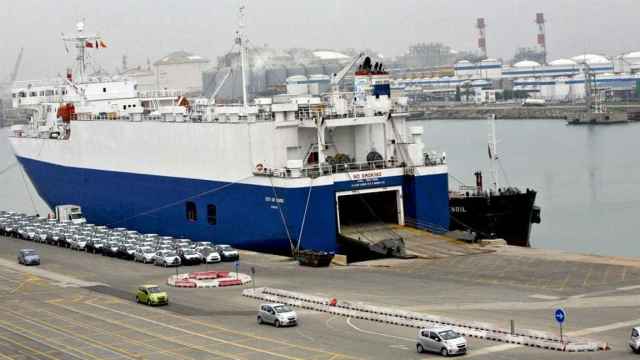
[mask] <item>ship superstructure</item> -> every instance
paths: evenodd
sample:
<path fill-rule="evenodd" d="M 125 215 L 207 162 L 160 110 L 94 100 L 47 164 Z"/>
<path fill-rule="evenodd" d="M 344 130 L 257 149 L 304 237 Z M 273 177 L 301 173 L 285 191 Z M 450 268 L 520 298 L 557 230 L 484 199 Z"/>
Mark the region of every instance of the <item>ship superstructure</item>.
<path fill-rule="evenodd" d="M 444 232 L 449 225 L 447 165 L 442 154 L 425 160 L 422 128 L 406 126 L 406 98 L 391 98 L 388 75 L 381 64 L 371 64 L 369 58 L 359 55 L 331 80 L 332 88 L 330 93 L 319 95 L 297 93 L 249 101 L 245 95 L 243 104 L 218 105 L 211 99 L 186 99 L 177 92 L 164 90 L 148 94 L 137 91 L 135 82 L 127 79 L 93 79 L 81 76 L 77 83 L 71 76 L 52 84 L 22 83 L 14 91 L 14 106 L 34 109 L 34 116 L 30 125 L 12 127 L 11 144 L 18 159 L 40 195 L 51 207 L 68 203 L 80 205 L 90 222 L 221 243 L 258 251 L 289 253 L 302 249 L 337 251 L 339 234 L 344 226 L 369 222 L 404 224 Z M 346 73 L 364 58 L 355 75 L 354 92 L 340 92 L 339 84 Z M 236 42 L 244 52 L 244 36 L 240 31 Z"/>

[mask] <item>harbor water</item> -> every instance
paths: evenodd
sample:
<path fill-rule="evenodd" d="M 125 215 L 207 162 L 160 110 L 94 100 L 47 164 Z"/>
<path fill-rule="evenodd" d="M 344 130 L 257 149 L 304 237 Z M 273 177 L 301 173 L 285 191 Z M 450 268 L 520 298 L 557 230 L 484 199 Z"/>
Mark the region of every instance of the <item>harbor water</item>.
<path fill-rule="evenodd" d="M 570 127 L 560 120 L 497 120 L 500 187 L 517 186 L 523 189 L 529 187 L 538 191 L 537 203 L 542 209 L 542 224 L 533 224 L 531 240 L 533 247 L 560 249 L 576 252 L 609 255 L 638 256 L 640 247 L 636 242 L 638 231 L 635 225 L 636 215 L 640 213 L 640 156 L 636 151 L 637 141 L 640 136 L 640 123 L 597 127 L 587 126 Z M 487 150 L 488 126 L 486 121 L 472 120 L 416 120 L 408 125 L 424 125 L 424 140 L 427 149 L 446 151 L 450 175 L 450 187 L 457 187 L 460 182 L 470 185 L 475 183 L 473 173 L 480 169 L 485 175 L 485 185 L 491 183 Z M 19 166 L 12 165 L 15 161 L 6 137 L 6 128 L 0 131 L 0 208 L 33 213 L 47 214 L 48 210 Z"/>

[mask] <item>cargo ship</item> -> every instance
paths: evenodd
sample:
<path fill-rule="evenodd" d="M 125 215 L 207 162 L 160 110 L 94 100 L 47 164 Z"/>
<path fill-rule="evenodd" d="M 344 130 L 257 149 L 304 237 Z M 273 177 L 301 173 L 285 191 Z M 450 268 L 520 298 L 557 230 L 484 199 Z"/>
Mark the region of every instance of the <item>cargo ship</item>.
<path fill-rule="evenodd" d="M 324 94 L 301 87 L 277 97 L 248 99 L 245 71 L 247 56 L 242 20 L 234 42 L 241 58 L 243 85 L 242 103 L 218 105 L 213 97 L 188 99 L 175 90 L 139 91 L 134 80 L 123 78 L 97 78 L 86 75 L 86 44 L 101 44 L 100 36 L 86 33 L 84 23 L 78 23 L 74 34 L 62 38 L 78 50 L 77 63 L 63 80 L 18 82 L 12 92 L 13 107 L 33 110 L 32 122 L 11 127 L 10 143 L 19 162 L 41 197 L 51 208 L 63 204 L 81 205 L 88 222 L 231 245 L 242 249 L 290 254 L 303 250 L 330 252 L 340 251 L 339 237 L 345 228 L 355 224 L 384 222 L 446 231 L 449 225 L 448 170 L 443 155 L 440 161 L 425 161 L 421 127 L 408 127 L 406 98 L 391 98 L 389 76 L 382 66 L 360 53 L 331 78 L 331 90 Z M 359 63 L 354 75 L 354 92 L 342 92 L 339 82 Z"/>
<path fill-rule="evenodd" d="M 476 183 L 474 187 L 464 186 L 459 190 L 451 192 L 449 201 L 450 213 L 450 229 L 472 233 L 473 240 L 502 238 L 510 245 L 530 247 L 531 224 L 541 222 L 541 210 L 535 203 L 537 192 L 528 188 L 523 191 L 515 187 L 500 188 L 498 180 L 498 176 L 495 163 L 499 158 L 497 151 L 495 136 L 495 116 L 490 116 L 489 121 L 490 130 L 488 151 L 493 179 L 492 185 L 488 190 L 483 187 L 483 174 L 479 171 L 475 173 Z"/>

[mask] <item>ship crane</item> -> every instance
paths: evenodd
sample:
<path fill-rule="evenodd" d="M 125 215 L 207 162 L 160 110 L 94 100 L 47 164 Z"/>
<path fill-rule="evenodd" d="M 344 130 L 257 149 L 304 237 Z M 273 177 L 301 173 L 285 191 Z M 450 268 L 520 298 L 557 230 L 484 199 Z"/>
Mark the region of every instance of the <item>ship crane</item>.
<path fill-rule="evenodd" d="M 229 79 L 233 72 L 233 68 L 230 68 L 226 75 L 223 78 L 217 86 L 213 92 L 209 99 L 209 105 L 211 105 L 215 104 L 215 99 L 218 94 L 222 89 L 228 79 Z"/>
<path fill-rule="evenodd" d="M 330 82 L 332 89 L 332 93 L 339 93 L 339 84 L 353 67 L 357 63 L 366 55 L 364 53 L 360 53 L 354 57 L 350 62 L 337 73 L 333 74 Z"/>
<path fill-rule="evenodd" d="M 11 85 L 17 78 L 17 77 L 22 60 L 24 47 L 20 49 L 20 50 L 14 66 L 13 70 L 10 75 L 9 82 Z"/>

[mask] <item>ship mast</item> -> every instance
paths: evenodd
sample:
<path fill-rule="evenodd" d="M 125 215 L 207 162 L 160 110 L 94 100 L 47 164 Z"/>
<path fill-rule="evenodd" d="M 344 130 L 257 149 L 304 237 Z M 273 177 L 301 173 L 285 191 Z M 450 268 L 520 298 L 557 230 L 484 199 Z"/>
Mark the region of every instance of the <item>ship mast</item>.
<path fill-rule="evenodd" d="M 77 50 L 77 57 L 76 57 L 78 77 L 78 82 L 84 82 L 86 79 L 86 50 L 87 44 L 91 44 L 92 47 L 101 38 L 95 34 L 88 34 L 84 32 L 85 25 L 83 20 L 76 24 L 76 34 L 66 35 L 62 34 L 62 39 L 65 43 L 72 43 Z"/>
<path fill-rule="evenodd" d="M 243 101 L 243 112 L 246 116 L 248 112 L 247 108 L 248 104 L 247 95 L 247 87 L 246 70 L 247 60 L 246 47 L 245 22 L 245 5 L 241 4 L 239 11 L 239 27 L 236 33 L 236 43 L 240 48 L 241 72 L 242 81 Z"/>
<path fill-rule="evenodd" d="M 499 185 L 498 173 L 497 172 L 496 163 L 499 158 L 497 151 L 497 145 L 495 125 L 495 114 L 491 114 L 488 118 L 489 128 L 489 136 L 488 149 L 490 161 L 490 169 L 492 177 L 493 183 L 493 192 L 498 193 Z"/>

